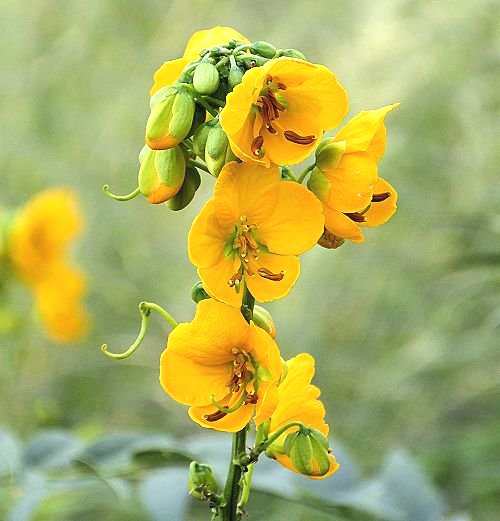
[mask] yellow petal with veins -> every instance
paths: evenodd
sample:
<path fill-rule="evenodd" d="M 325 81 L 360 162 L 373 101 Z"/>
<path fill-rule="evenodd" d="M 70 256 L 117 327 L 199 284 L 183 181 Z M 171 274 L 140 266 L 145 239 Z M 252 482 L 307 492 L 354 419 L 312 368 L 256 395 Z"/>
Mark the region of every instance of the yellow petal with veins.
<path fill-rule="evenodd" d="M 337 210 L 326 205 L 323 205 L 323 210 L 325 218 L 325 225 L 326 229 L 338 237 L 351 240 L 357 243 L 361 243 L 365 241 L 361 230 L 358 225 L 345 215 Z"/>
<path fill-rule="evenodd" d="M 298 278 L 300 273 L 300 264 L 297 256 L 289 256 L 269 254 L 260 254 L 258 260 L 250 259 L 250 268 L 254 276 L 245 275 L 245 280 L 250 292 L 258 302 L 266 302 L 281 298 L 288 294 Z M 284 273 L 282 280 L 277 281 L 264 278 L 257 273 L 260 268 L 264 268 L 270 272 L 276 274 Z"/>
<path fill-rule="evenodd" d="M 233 412 L 216 421 L 207 421 L 204 416 L 217 412 L 217 409 L 212 405 L 205 407 L 191 407 L 188 412 L 191 419 L 203 427 L 225 432 L 237 432 L 244 428 L 250 421 L 255 411 L 255 405 L 251 404 L 243 405 L 240 408 Z"/>
<path fill-rule="evenodd" d="M 388 221 L 395 212 L 397 208 L 396 204 L 397 200 L 397 192 L 388 182 L 383 179 L 379 178 L 376 183 L 373 192 L 375 194 L 385 193 L 389 192 L 391 195 L 383 201 L 377 202 L 372 202 L 368 211 L 364 214 L 367 219 L 367 221 L 363 223 L 358 223 L 362 226 L 372 227 L 380 225 Z"/>
<path fill-rule="evenodd" d="M 241 306 L 243 291 L 243 286 L 238 293 L 233 286 L 231 288 L 228 282 L 231 277 L 239 271 L 241 263 L 240 257 L 234 255 L 221 257 L 219 263 L 207 268 L 199 268 L 198 273 L 208 294 L 214 298 L 229 305 L 238 308 Z"/>
<path fill-rule="evenodd" d="M 259 226 L 256 236 L 268 248 L 270 252 L 282 255 L 297 255 L 303 253 L 314 246 L 323 232 L 324 222 L 321 203 L 312 193 L 300 184 L 290 181 L 280 181 L 277 188 L 277 199 L 272 215 Z"/>
<path fill-rule="evenodd" d="M 183 58 L 179 58 L 171 61 L 164 62 L 162 66 L 154 73 L 154 84 L 150 92 L 150 96 L 153 96 L 153 94 L 163 87 L 172 85 L 179 77 L 183 71 L 185 67 L 189 64 L 189 60 Z"/>

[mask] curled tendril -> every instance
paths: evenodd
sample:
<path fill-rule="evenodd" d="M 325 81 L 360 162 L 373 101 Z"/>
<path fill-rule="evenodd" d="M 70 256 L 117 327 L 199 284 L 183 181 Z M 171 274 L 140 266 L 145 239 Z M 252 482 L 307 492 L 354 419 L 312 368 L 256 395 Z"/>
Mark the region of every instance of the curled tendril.
<path fill-rule="evenodd" d="M 150 315 L 152 310 L 159 312 L 169 323 L 173 329 L 178 325 L 177 323 L 168 312 L 156 304 L 142 301 L 139 305 L 139 311 L 141 315 L 141 327 L 138 336 L 131 346 L 125 351 L 121 353 L 115 353 L 109 352 L 107 344 L 103 344 L 101 347 L 101 351 L 110 358 L 117 359 L 123 359 L 127 358 L 133 354 L 141 344 L 146 334 Z"/>
<path fill-rule="evenodd" d="M 135 190 L 128 194 L 124 195 L 116 195 L 109 191 L 109 184 L 108 186 L 107 184 L 103 186 L 103 191 L 106 195 L 115 200 L 120 201 L 126 201 L 130 200 L 134 198 L 140 194 L 140 190 L 138 186 Z"/>

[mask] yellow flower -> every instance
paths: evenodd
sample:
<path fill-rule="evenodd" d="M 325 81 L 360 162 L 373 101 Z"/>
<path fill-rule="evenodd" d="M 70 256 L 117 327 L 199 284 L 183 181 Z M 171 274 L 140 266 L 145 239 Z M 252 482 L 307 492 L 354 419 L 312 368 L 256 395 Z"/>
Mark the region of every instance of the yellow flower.
<path fill-rule="evenodd" d="M 346 92 L 329 69 L 323 66 L 292 58 L 282 57 L 268 62 L 261 67 L 256 67 L 247 71 L 242 80 L 227 97 L 226 105 L 221 113 L 221 124 L 229 139 L 234 153 L 243 161 L 254 161 L 268 166 L 272 163 L 280 165 L 291 165 L 303 161 L 314 149 L 321 139 L 324 131 L 336 127 L 348 111 L 348 101 Z"/>
<path fill-rule="evenodd" d="M 316 166 L 307 185 L 322 202 L 325 219 L 325 232 L 320 242 L 335 244 L 336 238 L 348 239 L 359 243 L 364 241 L 362 227 L 377 226 L 386 222 L 394 213 L 396 209 L 397 193 L 389 183 L 378 177 L 377 165 L 384 153 L 386 145 L 386 129 L 383 121 L 387 113 L 400 104 L 395 104 L 375 110 L 361 112 L 345 125 L 334 138 L 323 142 L 316 151 Z"/>
<path fill-rule="evenodd" d="M 247 324 L 239 309 L 208 299 L 199 302 L 194 321 L 178 325 L 169 336 L 167 347 L 161 356 L 160 365 L 160 381 L 165 391 L 175 400 L 190 407 L 189 416 L 201 426 L 227 432 L 237 432 L 245 426 L 259 409 L 270 388 L 275 388 L 281 373 L 282 363 L 278 348 L 271 336 L 253 323 Z M 230 408 L 231 412 L 220 411 L 221 407 Z"/>
<path fill-rule="evenodd" d="M 227 43 L 232 39 L 239 40 L 245 43 L 251 43 L 247 39 L 232 28 L 218 26 L 211 29 L 198 31 L 189 40 L 182 58 L 166 62 L 154 73 L 154 85 L 150 92 L 151 96 L 157 91 L 162 88 L 173 84 L 181 74 L 186 66 L 200 57 L 199 52 L 205 48 L 209 48 Z"/>
<path fill-rule="evenodd" d="M 286 362 L 287 369 L 285 378 L 279 385 L 277 391 L 278 395 L 277 404 L 270 418 L 269 431 L 268 437 L 291 422 L 301 422 L 306 426 L 318 430 L 327 437 L 330 427 L 324 422 L 325 410 L 319 398 L 320 390 L 310 383 L 315 373 L 313 357 L 306 353 L 302 353 Z M 283 445 L 287 435 L 297 430 L 299 427 L 292 427 L 284 433 L 266 450 L 266 454 L 274 458 L 281 464 L 292 471 L 300 473 L 293 464 L 289 456 L 284 453 Z M 315 479 L 323 479 L 334 473 L 339 467 L 335 460 L 334 456 L 330 454 L 330 468 L 327 473 L 321 476 L 307 476 Z"/>
<path fill-rule="evenodd" d="M 279 169 L 274 166 L 268 169 L 257 164 L 231 162 L 225 166 L 217 180 L 213 199 L 209 200 L 194 221 L 188 237 L 188 248 L 190 260 L 197 268 L 205 289 L 211 296 L 230 305 L 240 307 L 242 299 L 240 284 L 244 282 L 253 296 L 259 301 L 268 301 L 280 298 L 287 294 L 299 276 L 300 267 L 297 255 L 306 251 L 314 245 L 322 233 L 324 222 L 319 201 L 304 187 L 291 181 L 281 181 Z"/>
<path fill-rule="evenodd" d="M 67 342 L 76 340 L 84 334 L 87 327 L 88 317 L 81 303 L 86 287 L 85 277 L 77 270 L 69 265 L 66 259 L 66 250 L 70 243 L 81 233 L 83 226 L 83 218 L 75 196 L 70 190 L 62 188 L 53 188 L 38 194 L 16 214 L 9 234 L 8 243 L 9 256 L 15 271 L 25 283 L 31 286 L 35 294 L 35 302 L 40 317 L 46 328 L 48 336 L 56 341 Z"/>

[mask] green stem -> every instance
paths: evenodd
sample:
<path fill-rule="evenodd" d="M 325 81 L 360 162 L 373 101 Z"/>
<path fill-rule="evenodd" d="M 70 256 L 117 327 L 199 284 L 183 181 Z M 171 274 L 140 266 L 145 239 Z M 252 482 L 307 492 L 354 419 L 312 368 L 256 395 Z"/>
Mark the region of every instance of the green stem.
<path fill-rule="evenodd" d="M 313 164 L 306 168 L 300 175 L 297 180 L 298 183 L 302 183 L 307 175 L 315 168 L 315 164 Z"/>
<path fill-rule="evenodd" d="M 244 477 L 243 488 L 240 501 L 238 507 L 239 512 L 244 512 L 249 499 L 254 466 L 256 464 L 252 463 L 248 467 L 248 471 Z M 255 442 L 255 446 L 259 446 L 262 442 L 265 436 L 265 432 L 261 425 L 257 430 Z"/>
<path fill-rule="evenodd" d="M 225 102 L 219 99 L 215 98 L 211 96 L 204 96 L 204 99 L 210 103 L 217 106 L 222 107 L 226 106 L 225 105 Z"/>
<path fill-rule="evenodd" d="M 298 182 L 298 180 L 293 171 L 287 166 L 281 166 L 281 172 L 283 173 L 293 181 Z"/>
<path fill-rule="evenodd" d="M 241 514 L 237 511 L 242 488 L 242 480 L 243 474 L 246 470 L 241 464 L 242 459 L 246 456 L 246 426 L 241 430 L 233 435 L 231 458 L 224 493 L 225 504 L 221 507 L 222 517 L 222 521 L 237 521 L 241 518 Z M 243 315 L 248 323 L 252 319 L 255 300 L 245 285 L 243 296 L 241 310 Z M 246 494 L 248 500 L 249 489 L 247 489 Z"/>
<path fill-rule="evenodd" d="M 107 184 L 103 186 L 103 192 L 111 198 L 116 200 L 119 201 L 127 201 L 132 199 L 139 195 L 140 191 L 139 187 L 134 190 L 130 193 L 125 195 L 118 195 L 114 194 L 109 191 L 109 184 L 108 186 Z"/>
<path fill-rule="evenodd" d="M 190 165 L 200 169 L 208 173 L 210 173 L 210 172 L 206 165 L 204 165 L 204 164 L 194 160 L 189 160 L 188 163 Z"/>

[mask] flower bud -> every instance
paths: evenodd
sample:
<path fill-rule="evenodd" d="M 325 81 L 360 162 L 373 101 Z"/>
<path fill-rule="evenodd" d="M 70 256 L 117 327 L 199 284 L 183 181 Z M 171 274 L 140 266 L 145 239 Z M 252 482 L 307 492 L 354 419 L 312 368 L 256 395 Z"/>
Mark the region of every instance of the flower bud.
<path fill-rule="evenodd" d="M 218 88 L 220 79 L 218 70 L 216 68 L 212 63 L 204 62 L 198 65 L 195 70 L 193 76 L 193 85 L 197 92 L 201 94 L 213 94 Z"/>
<path fill-rule="evenodd" d="M 149 149 L 143 158 L 139 171 L 138 180 L 140 192 L 145 195 L 149 202 L 156 204 L 164 202 L 175 196 L 180 189 L 183 183 L 185 175 L 185 158 L 179 146 L 165 150 L 155 150 Z"/>
<path fill-rule="evenodd" d="M 232 65 L 230 69 L 228 77 L 228 83 L 231 89 L 232 89 L 237 85 L 241 83 L 245 72 L 243 69 L 236 65 Z"/>
<path fill-rule="evenodd" d="M 263 41 L 258 41 L 250 44 L 250 53 L 257 54 L 265 58 L 272 59 L 276 55 L 277 49 L 271 44 L 267 42 Z"/>
<path fill-rule="evenodd" d="M 318 240 L 318 245 L 327 249 L 335 249 L 343 245 L 345 241 L 345 239 L 337 236 L 332 233 L 325 228 L 324 232 Z"/>
<path fill-rule="evenodd" d="M 200 185 L 201 181 L 200 175 L 196 168 L 189 166 L 186 168 L 184 181 L 179 191 L 170 199 L 166 203 L 170 209 L 176 211 L 181 210 L 187 206 L 192 200 L 196 192 Z"/>
<path fill-rule="evenodd" d="M 304 428 L 292 433 L 287 436 L 283 447 L 285 452 L 289 457 L 296 470 L 300 473 L 307 476 L 323 476 L 329 471 L 331 462 L 329 455 L 328 440 L 323 434 L 315 429 L 309 428 Z"/>
<path fill-rule="evenodd" d="M 203 284 L 200 280 L 192 287 L 191 294 L 192 300 L 197 304 L 202 300 L 209 299 L 210 297 L 206 291 L 205 292 Z"/>
<path fill-rule="evenodd" d="M 332 140 L 324 140 L 317 148 L 315 153 L 316 159 L 316 166 L 321 170 L 333 169 L 337 168 L 346 149 L 346 142 L 342 141 L 336 142 Z"/>
<path fill-rule="evenodd" d="M 270 313 L 264 308 L 255 304 L 253 312 L 253 320 L 256 325 L 267 332 L 270 336 L 274 339 L 276 335 L 276 330 Z"/>
<path fill-rule="evenodd" d="M 310 176 L 307 182 L 307 186 L 309 190 L 313 192 L 320 201 L 327 201 L 329 197 L 331 189 L 331 183 L 329 179 L 324 175 L 322 171 L 315 167 L 312 171 Z"/>
<path fill-rule="evenodd" d="M 169 86 L 161 89 L 152 96 L 151 101 L 151 112 L 146 125 L 146 143 L 151 149 L 161 150 L 171 148 L 179 144 L 189 134 L 193 120 L 195 109 L 195 102 L 189 93 L 185 90 L 176 86 Z"/>
<path fill-rule="evenodd" d="M 205 149 L 205 162 L 210 172 L 216 177 L 217 177 L 225 164 L 237 159 L 231 149 L 228 139 L 218 120 L 208 133 Z"/>
<path fill-rule="evenodd" d="M 217 493 L 218 485 L 210 467 L 204 464 L 199 463 L 195 461 L 192 461 L 189 467 L 188 476 L 188 481 L 189 493 L 196 499 L 202 501 L 207 499 L 212 495 Z"/>
<path fill-rule="evenodd" d="M 212 120 L 200 125 L 196 131 L 193 136 L 193 146 L 192 148 L 194 153 L 201 158 L 205 158 L 205 149 L 208 136 L 211 129 L 217 122 L 217 120 Z"/>
<path fill-rule="evenodd" d="M 298 51 L 294 49 L 279 49 L 276 54 L 275 58 L 282 57 L 289 57 L 304 60 L 306 60 L 305 56 L 299 51 Z"/>

